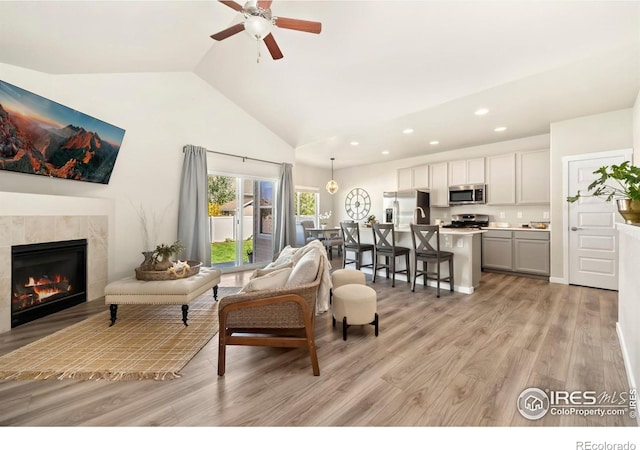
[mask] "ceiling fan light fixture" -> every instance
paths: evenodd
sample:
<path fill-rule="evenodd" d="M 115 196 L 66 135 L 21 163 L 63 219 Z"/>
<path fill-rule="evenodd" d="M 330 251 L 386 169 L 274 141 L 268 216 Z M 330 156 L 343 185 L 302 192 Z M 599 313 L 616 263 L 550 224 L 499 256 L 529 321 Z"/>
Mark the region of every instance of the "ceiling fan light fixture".
<path fill-rule="evenodd" d="M 252 15 L 247 17 L 244 23 L 245 30 L 250 36 L 256 40 L 263 40 L 267 35 L 271 33 L 272 25 L 272 21 L 258 15 L 256 16 Z"/>
<path fill-rule="evenodd" d="M 339 188 L 338 184 L 334 179 L 333 161 L 336 159 L 332 157 L 331 160 L 331 179 L 326 185 L 326 190 L 327 190 L 329 194 L 333 195 L 337 192 Z"/>

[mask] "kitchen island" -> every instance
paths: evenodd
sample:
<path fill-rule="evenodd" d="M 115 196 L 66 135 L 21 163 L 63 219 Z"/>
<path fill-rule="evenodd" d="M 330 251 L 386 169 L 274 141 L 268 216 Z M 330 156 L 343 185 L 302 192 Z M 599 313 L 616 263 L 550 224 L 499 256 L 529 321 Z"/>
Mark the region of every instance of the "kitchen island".
<path fill-rule="evenodd" d="M 454 291 L 471 295 L 479 285 L 481 274 L 481 236 L 485 231 L 478 229 L 466 229 L 440 228 L 440 250 L 452 252 L 454 256 Z M 410 226 L 400 226 L 395 228 L 396 245 L 411 248 L 411 273 L 413 277 L 414 266 L 413 246 Z M 360 235 L 362 243 L 373 243 L 373 232 L 372 228 L 361 226 Z M 444 277 L 448 275 L 448 264 L 444 262 L 441 271 Z M 448 290 L 450 287 L 448 282 L 440 282 L 441 290 Z M 406 280 L 406 274 L 396 274 L 396 280 Z M 404 258 L 397 258 L 398 267 L 402 268 L 404 264 Z M 426 280 L 429 286 L 436 286 L 436 280 Z M 423 283 L 423 276 L 417 279 L 416 285 Z M 364 267 L 363 271 L 372 273 L 371 267 Z M 363 265 L 372 262 L 365 259 Z M 435 249 L 435 242 L 431 244 Z M 418 292 L 418 286 L 415 291 Z"/>

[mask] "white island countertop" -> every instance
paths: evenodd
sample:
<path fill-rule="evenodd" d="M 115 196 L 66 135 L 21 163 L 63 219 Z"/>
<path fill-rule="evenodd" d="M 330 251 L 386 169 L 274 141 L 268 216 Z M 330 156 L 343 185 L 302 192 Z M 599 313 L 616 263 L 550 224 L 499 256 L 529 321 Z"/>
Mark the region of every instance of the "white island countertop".
<path fill-rule="evenodd" d="M 479 285 L 481 274 L 481 237 L 487 230 L 472 228 L 444 228 L 440 227 L 440 246 L 441 250 L 454 253 L 454 290 L 466 294 L 472 294 Z M 396 245 L 411 248 L 410 268 L 412 274 L 414 272 L 413 245 L 410 226 L 405 225 L 395 227 L 396 235 Z M 373 234 L 370 227 L 362 227 L 359 232 L 363 243 L 373 243 Z M 449 289 L 449 282 L 441 282 L 441 289 Z M 435 280 L 426 280 L 431 287 L 435 285 Z M 420 284 L 424 282 L 423 277 L 419 277 L 416 283 Z M 443 273 L 447 274 L 448 269 L 443 262 Z M 406 280 L 405 274 L 400 274 L 397 278 Z"/>

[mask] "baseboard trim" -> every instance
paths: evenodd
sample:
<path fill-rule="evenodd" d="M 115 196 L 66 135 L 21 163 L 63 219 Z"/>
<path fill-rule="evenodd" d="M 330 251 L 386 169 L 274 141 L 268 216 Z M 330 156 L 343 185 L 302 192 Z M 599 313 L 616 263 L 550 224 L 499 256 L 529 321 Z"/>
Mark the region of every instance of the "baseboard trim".
<path fill-rule="evenodd" d="M 631 371 L 629 357 L 619 321 L 616 324 L 616 330 L 622 353 L 625 370 L 630 388 L 631 389 L 637 391 L 637 387 L 634 375 Z M 640 416 L 636 415 L 636 422 L 640 428 Z"/>
<path fill-rule="evenodd" d="M 549 277 L 549 281 L 550 283 L 563 284 L 568 285 L 568 279 L 564 278 L 556 277 Z"/>

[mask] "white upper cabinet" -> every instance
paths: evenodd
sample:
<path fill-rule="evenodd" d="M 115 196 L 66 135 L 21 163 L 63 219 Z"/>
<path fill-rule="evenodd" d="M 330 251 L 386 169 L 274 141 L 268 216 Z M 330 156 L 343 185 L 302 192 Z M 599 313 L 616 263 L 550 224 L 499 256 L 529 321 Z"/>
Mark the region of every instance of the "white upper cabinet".
<path fill-rule="evenodd" d="M 413 167 L 398 169 L 397 174 L 397 189 L 401 190 L 417 188 L 429 188 L 429 165 L 422 165 Z"/>
<path fill-rule="evenodd" d="M 507 153 L 509 154 L 490 156 L 486 158 L 487 165 L 486 170 L 487 196 L 487 204 L 497 205 L 516 204 L 516 153 Z"/>
<path fill-rule="evenodd" d="M 439 207 L 448 207 L 448 162 L 440 162 L 442 163 L 432 164 L 429 167 L 431 185 L 430 183 L 430 206 Z"/>
<path fill-rule="evenodd" d="M 429 165 L 420 165 L 422 166 L 413 167 L 412 170 L 413 188 L 429 188 Z"/>
<path fill-rule="evenodd" d="M 398 169 L 397 174 L 397 189 L 399 190 L 410 189 L 413 185 L 413 177 L 412 168 L 401 168 L 403 169 Z"/>
<path fill-rule="evenodd" d="M 550 153 L 548 149 L 532 151 L 518 153 L 516 158 L 517 170 L 516 198 L 518 204 L 529 204 L 550 203 Z"/>
<path fill-rule="evenodd" d="M 485 158 L 473 158 L 475 159 L 459 160 L 449 162 L 449 185 L 481 184 L 485 182 Z"/>

